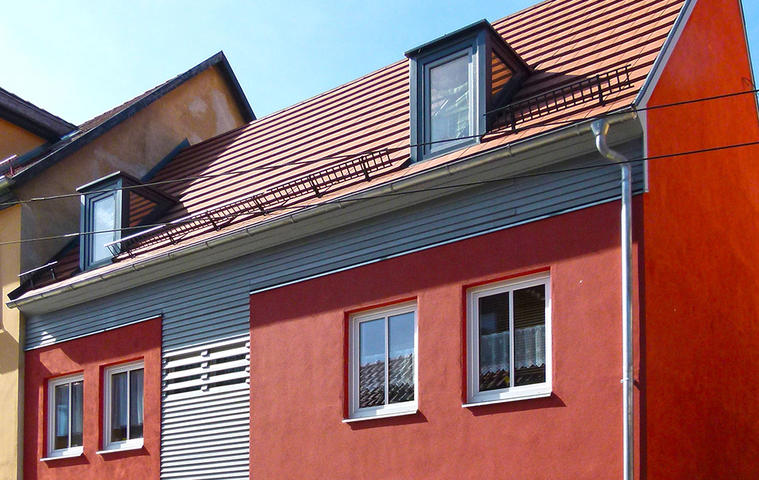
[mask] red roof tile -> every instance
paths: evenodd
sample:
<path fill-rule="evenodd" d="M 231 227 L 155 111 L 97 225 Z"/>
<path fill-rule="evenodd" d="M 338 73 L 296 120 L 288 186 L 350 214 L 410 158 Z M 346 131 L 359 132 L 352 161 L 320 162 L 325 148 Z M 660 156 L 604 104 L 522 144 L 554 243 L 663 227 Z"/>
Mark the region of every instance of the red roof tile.
<path fill-rule="evenodd" d="M 334 89 L 182 151 L 156 175 L 153 181 L 182 180 L 163 185 L 162 189 L 180 200 L 164 220 L 172 220 L 251 195 L 263 189 L 295 179 L 369 150 L 388 148 L 394 164 L 399 167 L 409 156 L 409 68 L 407 60 L 402 60 Z M 578 120 L 630 106 L 643 84 L 685 0 L 554 0 L 544 2 L 493 23 L 493 27 L 533 70 L 516 96 L 515 102 L 600 73 L 624 67 L 629 69 L 630 88 L 609 94 L 602 105 L 597 102 L 579 104 L 524 123 L 516 132 L 504 129 L 489 133 L 479 143 L 439 157 L 396 169 L 369 182 L 351 186 L 331 195 L 341 195 L 414 174 L 466 156 L 492 149 L 556 128 L 551 122 Z M 215 236 L 223 232 L 204 230 L 184 238 L 179 245 L 167 245 L 139 254 L 142 258 Z M 228 231 L 261 221 L 264 217 L 242 216 L 223 230 Z M 117 268 L 117 264 L 103 267 L 99 271 Z M 121 262 L 133 261 L 122 254 Z"/>

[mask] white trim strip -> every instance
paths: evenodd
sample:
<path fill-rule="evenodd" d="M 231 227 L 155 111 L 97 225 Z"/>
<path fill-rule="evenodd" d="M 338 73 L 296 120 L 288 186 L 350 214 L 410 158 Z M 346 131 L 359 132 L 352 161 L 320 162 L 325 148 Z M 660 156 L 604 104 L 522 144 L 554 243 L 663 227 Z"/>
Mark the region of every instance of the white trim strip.
<path fill-rule="evenodd" d="M 128 451 L 140 450 L 145 446 L 142 440 L 138 441 L 140 442 L 136 442 L 132 445 L 122 447 L 96 451 L 95 453 L 99 455 L 104 455 Z"/>
<path fill-rule="evenodd" d="M 527 394 L 523 395 L 504 398 L 479 402 L 467 403 L 462 404 L 462 408 L 469 408 L 488 405 L 503 403 L 526 400 L 550 397 L 553 393 L 549 391 L 549 392 Z"/>
<path fill-rule="evenodd" d="M 61 455 L 48 457 L 44 457 L 40 459 L 41 462 L 45 462 L 58 460 L 75 458 L 83 456 L 83 450 L 80 449 L 78 452 L 74 453 L 74 452 Z"/>
<path fill-rule="evenodd" d="M 363 421 L 368 421 L 389 418 L 404 416 L 414 415 L 420 412 L 417 408 L 413 410 L 379 415 L 363 417 L 347 418 L 342 420 L 342 423 L 351 423 Z"/>
<path fill-rule="evenodd" d="M 650 99 L 651 95 L 655 89 L 659 79 L 679 39 L 696 4 L 697 0 L 686 0 L 657 57 L 636 98 L 633 104 L 639 107 L 645 107 Z"/>

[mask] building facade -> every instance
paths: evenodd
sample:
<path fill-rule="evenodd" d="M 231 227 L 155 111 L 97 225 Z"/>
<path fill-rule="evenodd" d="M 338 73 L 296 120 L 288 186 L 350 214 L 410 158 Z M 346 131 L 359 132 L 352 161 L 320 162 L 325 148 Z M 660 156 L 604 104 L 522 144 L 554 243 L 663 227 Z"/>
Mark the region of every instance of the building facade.
<path fill-rule="evenodd" d="M 255 118 L 224 55 L 220 52 L 184 73 L 76 127 L 0 89 L 0 156 L 8 160 L 0 164 L 0 258 L 3 297 L 18 288 L 27 288 L 37 281 L 50 281 L 51 269 L 72 247 L 71 239 L 59 234 L 79 231 L 79 199 L 72 195 L 54 201 L 18 202 L 30 198 L 70 194 L 74 189 L 107 172 L 118 170 L 144 179 L 162 161 L 168 161 L 179 149 L 230 130 Z M 23 422 L 18 422 L 23 414 L 23 318 L 18 309 L 9 308 L 3 303 L 0 360 L 0 406 L 7 415 L 9 424 L 17 425 L 1 431 L 0 478 L 22 478 Z M 21 239 L 53 237 L 45 241 L 22 242 Z"/>
<path fill-rule="evenodd" d="M 479 22 L 406 52 L 408 58 L 324 94 L 178 152 L 146 181 L 114 173 L 81 190 L 83 220 L 104 211 L 120 233 L 103 243 L 91 228 L 46 277 L 11 293 L 9 305 L 26 314 L 25 478 L 144 476 L 148 478 L 623 478 L 751 478 L 759 472 L 756 409 L 747 399 L 756 385 L 758 331 L 754 325 L 753 175 L 758 125 L 740 3 L 734 0 L 546 2 L 493 23 Z M 619 166 L 599 153 L 606 142 L 632 171 L 632 379 L 623 367 L 623 276 Z M 124 227 L 147 216 L 133 201 L 133 188 L 152 201 L 157 220 L 136 233 Z M 620 378 L 632 388 L 632 408 L 626 412 Z M 730 375 L 722 373 L 727 362 L 745 367 Z M 609 126 L 608 135 L 591 126 L 601 119 Z"/>
<path fill-rule="evenodd" d="M 21 450 L 19 445 L 22 438 L 23 421 L 21 421 L 23 380 L 20 367 L 23 355 L 23 328 L 18 310 L 9 308 L 3 303 L 0 312 L 0 409 L 5 412 L 17 412 L 7 416 L 5 425 L 0 434 L 0 476 L 7 478 L 19 478 L 21 470 Z M 30 151 L 43 148 L 47 144 L 54 142 L 75 129 L 74 125 L 0 88 L 0 169 L 11 169 L 17 158 Z M 21 206 L 0 209 L 0 290 L 4 298 L 19 285 L 18 275 L 21 271 L 21 246 L 18 242 L 21 237 Z"/>

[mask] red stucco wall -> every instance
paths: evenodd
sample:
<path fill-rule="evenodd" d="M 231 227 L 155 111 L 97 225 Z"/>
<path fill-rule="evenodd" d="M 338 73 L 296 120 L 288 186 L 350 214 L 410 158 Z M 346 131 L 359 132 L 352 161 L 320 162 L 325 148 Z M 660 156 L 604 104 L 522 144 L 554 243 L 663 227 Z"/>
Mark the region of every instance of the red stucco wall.
<path fill-rule="evenodd" d="M 24 453 L 24 479 L 68 479 L 72 480 L 99 479 L 157 479 L 159 475 L 160 427 L 160 387 L 161 381 L 160 364 L 161 320 L 156 319 L 26 352 L 25 356 Z M 104 366 L 144 358 L 144 449 L 104 455 L 95 454 L 102 447 L 102 381 Z M 84 376 L 84 425 L 83 438 L 84 454 L 80 457 L 41 462 L 39 458 L 46 457 L 46 388 L 48 379 L 70 373 L 83 372 Z"/>
<path fill-rule="evenodd" d="M 650 161 L 650 192 L 644 196 L 645 306 L 645 450 L 648 479 L 684 479 L 759 478 L 759 294 L 759 149 L 752 147 Z M 655 105 L 752 89 L 738 0 L 699 0 L 648 105 Z M 751 94 L 738 97 L 648 112 L 648 152 L 651 156 L 758 140 L 756 106 Z"/>
<path fill-rule="evenodd" d="M 304 479 L 422 479 L 502 478 L 527 479 L 621 478 L 621 370 L 619 204 L 615 202 L 357 268 L 251 296 L 251 387 L 252 441 L 251 478 Z M 553 330 L 553 397 L 462 409 L 464 362 L 462 342 L 466 285 L 541 268 L 550 268 Z M 419 415 L 344 424 L 346 317 L 348 311 L 410 297 L 418 300 Z"/>

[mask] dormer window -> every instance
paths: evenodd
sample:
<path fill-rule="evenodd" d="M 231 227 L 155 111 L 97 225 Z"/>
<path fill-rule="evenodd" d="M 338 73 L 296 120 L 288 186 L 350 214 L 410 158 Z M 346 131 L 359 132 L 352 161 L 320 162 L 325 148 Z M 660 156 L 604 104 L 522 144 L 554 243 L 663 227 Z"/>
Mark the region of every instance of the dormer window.
<path fill-rule="evenodd" d="M 93 232 L 91 239 L 91 245 L 88 251 L 87 265 L 91 265 L 101 263 L 111 258 L 111 253 L 105 245 L 112 242 L 118 238 L 117 226 L 121 225 L 120 219 L 121 215 L 121 209 L 116 210 L 117 201 L 117 195 L 121 196 L 121 191 L 112 191 L 114 192 L 94 195 L 87 199 L 88 204 L 85 208 L 88 214 L 88 224 L 83 231 Z"/>
<path fill-rule="evenodd" d="M 132 177 L 119 171 L 77 189 L 81 194 L 81 230 L 84 234 L 80 236 L 80 269 L 85 270 L 111 262 L 113 256 L 119 252 L 118 244 L 112 244 L 122 237 L 136 232 L 139 227 L 153 220 L 162 213 L 175 201 L 168 196 L 147 186 L 140 186 L 140 182 Z"/>
<path fill-rule="evenodd" d="M 411 150 L 412 160 L 417 161 L 451 151 L 477 142 L 479 136 L 485 133 L 489 127 L 485 112 L 504 105 L 510 101 L 527 72 L 527 67 L 493 29 L 487 21 L 483 20 L 451 34 L 405 53 L 410 60 L 411 76 Z"/>

